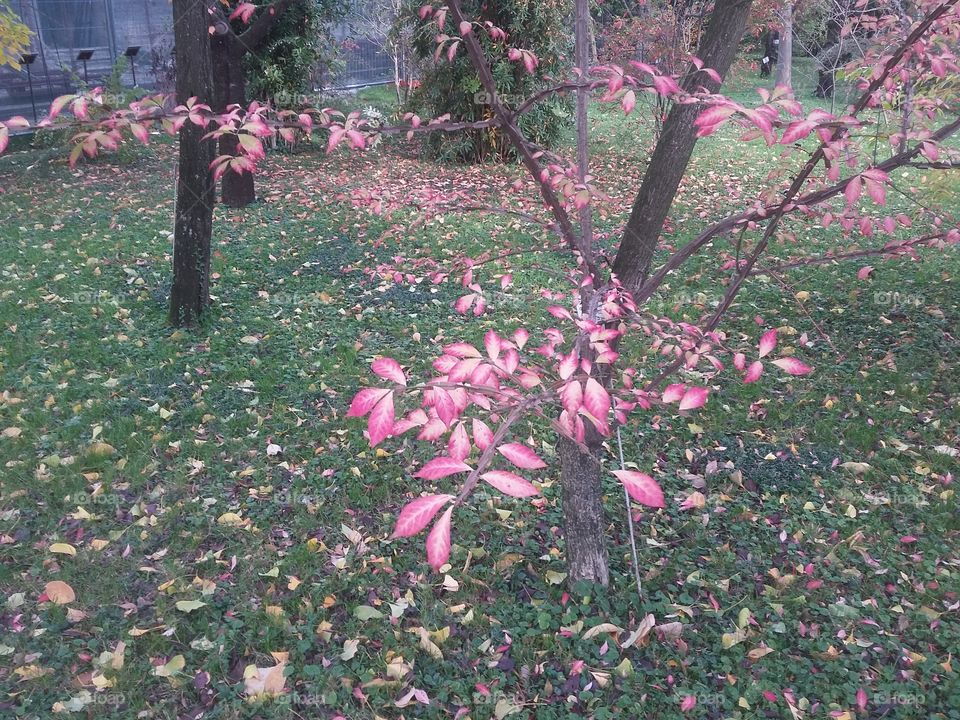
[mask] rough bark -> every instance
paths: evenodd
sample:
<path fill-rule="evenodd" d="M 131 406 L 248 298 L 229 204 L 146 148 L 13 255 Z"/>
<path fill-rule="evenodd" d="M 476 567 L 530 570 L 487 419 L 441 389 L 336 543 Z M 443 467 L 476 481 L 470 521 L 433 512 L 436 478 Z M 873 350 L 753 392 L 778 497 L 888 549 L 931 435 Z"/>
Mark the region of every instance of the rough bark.
<path fill-rule="evenodd" d="M 187 121 L 180 132 L 173 268 L 173 280 L 170 299 L 169 321 L 175 325 L 191 325 L 197 322 L 209 301 L 210 248 L 215 187 L 209 167 L 215 156 L 213 141 L 202 139 L 207 130 Z M 194 96 L 201 103 L 210 104 L 213 93 L 213 80 L 208 30 L 208 15 L 205 3 L 194 0 L 173 0 L 176 64 L 176 88 L 178 102 L 183 103 Z"/>
<path fill-rule="evenodd" d="M 609 581 L 608 557 L 604 532 L 604 515 L 600 468 L 601 437 L 590 428 L 587 439 L 589 452 L 585 452 L 572 441 L 562 438 L 558 449 L 561 465 L 561 477 L 565 540 L 567 552 L 568 582 L 588 581 L 606 586 Z M 588 112 L 589 90 L 584 87 L 577 90 L 577 141 L 578 179 L 583 184 L 589 172 L 589 127 Z M 575 22 L 576 49 L 576 65 L 586 72 L 590 65 L 591 24 L 588 0 L 577 0 Z M 581 247 L 592 260 L 592 212 L 589 204 L 580 210 Z M 589 295 L 593 290 L 584 287 L 584 301 L 589 303 Z"/>
<path fill-rule="evenodd" d="M 614 270 L 626 288 L 636 290 L 647 277 L 659 236 L 682 178 L 686 172 L 697 139 L 694 121 L 703 109 L 697 104 L 675 104 L 669 114 L 646 171 L 614 263 Z M 708 66 L 712 68 L 723 78 L 731 67 L 753 0 L 717 0 L 697 56 Z M 719 90 L 719 85 L 702 72 L 692 72 L 683 86 L 690 91 L 702 85 L 712 92 Z"/>
<path fill-rule="evenodd" d="M 793 25 L 794 5 L 790 2 L 786 2 L 782 11 L 783 29 L 781 36 L 775 83 L 779 86 L 792 87 L 792 64 L 793 54 L 792 50 L 793 40 Z"/>
<path fill-rule="evenodd" d="M 562 503 L 564 520 L 564 533 L 569 582 L 587 581 L 607 586 L 609 582 L 609 570 L 601 481 L 600 445 L 597 438 L 587 439 L 593 452 L 585 453 L 573 441 L 561 437 L 557 448 L 561 466 Z"/>

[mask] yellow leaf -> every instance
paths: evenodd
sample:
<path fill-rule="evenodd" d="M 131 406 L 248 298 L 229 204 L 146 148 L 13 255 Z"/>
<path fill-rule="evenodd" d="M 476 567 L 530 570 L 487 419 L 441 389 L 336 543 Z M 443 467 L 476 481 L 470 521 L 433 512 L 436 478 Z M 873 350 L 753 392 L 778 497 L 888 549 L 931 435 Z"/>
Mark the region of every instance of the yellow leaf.
<path fill-rule="evenodd" d="M 112 455 L 116 452 L 115 448 L 110 444 L 102 442 L 96 442 L 89 446 L 87 451 L 89 455 L 96 457 L 104 457 Z"/>
<path fill-rule="evenodd" d="M 281 662 L 274 666 L 266 668 L 259 668 L 253 665 L 248 665 L 244 672 L 244 689 L 249 698 L 253 699 L 262 696 L 274 696 L 283 693 L 285 689 L 285 681 L 284 670 L 287 663 Z"/>
<path fill-rule="evenodd" d="M 753 649 L 748 652 L 748 657 L 752 660 L 756 661 L 771 653 L 775 651 L 771 648 L 762 646 L 757 648 Z"/>
<path fill-rule="evenodd" d="M 74 590 L 70 585 L 62 581 L 51 581 L 44 587 L 44 592 L 51 602 L 58 605 L 66 605 L 75 601 L 76 597 Z"/>
<path fill-rule="evenodd" d="M 77 553 L 76 549 L 71 545 L 66 543 L 54 543 L 49 547 L 49 551 L 53 553 L 75 556 Z"/>
<path fill-rule="evenodd" d="M 217 523 L 221 525 L 233 526 L 238 525 L 243 523 L 243 519 L 238 514 L 231 512 L 227 512 L 218 517 Z"/>
<path fill-rule="evenodd" d="M 20 436 L 22 432 L 21 428 L 17 427 L 6 427 L 0 434 L 3 438 L 16 438 Z"/>
<path fill-rule="evenodd" d="M 186 613 L 192 612 L 202 607 L 206 606 L 206 603 L 196 600 L 183 600 L 175 603 L 176 608 L 180 611 Z"/>
<path fill-rule="evenodd" d="M 582 637 L 586 640 L 594 637 L 601 633 L 608 633 L 614 635 L 616 635 L 623 631 L 623 629 L 611 623 L 601 623 L 587 630 Z"/>
<path fill-rule="evenodd" d="M 185 665 L 185 658 L 181 655 L 176 655 L 163 665 L 154 667 L 154 675 L 167 678 L 172 677 L 184 669 Z"/>

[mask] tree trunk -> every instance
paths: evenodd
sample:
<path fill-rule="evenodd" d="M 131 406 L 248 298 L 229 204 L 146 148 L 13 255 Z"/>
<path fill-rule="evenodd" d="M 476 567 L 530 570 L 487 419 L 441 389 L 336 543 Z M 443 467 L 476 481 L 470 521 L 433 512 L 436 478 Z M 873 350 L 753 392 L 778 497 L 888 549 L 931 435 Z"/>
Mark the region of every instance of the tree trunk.
<path fill-rule="evenodd" d="M 627 290 L 636 291 L 647 277 L 662 228 L 691 157 L 697 139 L 694 121 L 703 109 L 697 104 L 674 104 L 668 116 L 644 177 L 614 263 L 614 270 Z M 717 0 L 698 53 L 706 67 L 712 68 L 723 78 L 731 66 L 750 11 L 752 0 Z M 685 83 L 685 89 L 692 90 L 702 85 L 714 93 L 720 86 L 703 73 L 692 72 Z"/>
<path fill-rule="evenodd" d="M 247 104 L 245 78 L 243 67 L 244 48 L 237 37 L 231 31 L 225 33 L 212 35 L 210 42 L 214 68 L 214 111 L 221 113 L 226 112 L 228 106 L 236 104 L 245 108 Z M 229 171 L 223 175 L 221 193 L 223 204 L 235 208 L 245 207 L 254 202 L 256 198 L 254 175 L 248 172 L 240 173 Z M 235 135 L 225 135 L 219 139 L 219 155 L 237 156 L 239 142 Z"/>
<path fill-rule="evenodd" d="M 169 320 L 173 325 L 192 325 L 198 320 L 209 301 L 210 249 L 215 188 L 209 166 L 215 156 L 213 142 L 202 138 L 208 130 L 187 121 L 179 133 L 179 166 L 177 186 L 173 273 L 170 301 Z M 201 103 L 211 104 L 213 81 L 208 28 L 208 14 L 206 4 L 195 0 L 173 0 L 173 19 L 175 38 L 177 100 L 181 104 L 194 97 Z"/>
<path fill-rule="evenodd" d="M 792 89 L 792 55 L 793 22 L 794 4 L 788 1 L 784 6 L 782 15 L 783 29 L 781 33 L 775 84 Z"/>
<path fill-rule="evenodd" d="M 593 452 L 585 453 L 571 440 L 561 437 L 557 448 L 561 466 L 562 506 L 563 510 L 565 547 L 568 570 L 568 582 L 575 583 L 582 580 L 607 586 L 609 582 L 609 569 L 602 496 L 600 450 L 599 438 L 587 438 Z M 595 435 L 595 431 L 589 430 L 588 435 Z"/>

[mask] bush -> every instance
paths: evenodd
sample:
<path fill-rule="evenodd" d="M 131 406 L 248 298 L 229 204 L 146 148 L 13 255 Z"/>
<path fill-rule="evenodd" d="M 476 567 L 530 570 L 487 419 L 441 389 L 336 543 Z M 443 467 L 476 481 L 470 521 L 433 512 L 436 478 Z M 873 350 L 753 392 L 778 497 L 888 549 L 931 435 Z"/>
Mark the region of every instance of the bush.
<path fill-rule="evenodd" d="M 263 45 L 254 53 L 248 53 L 244 60 L 249 96 L 261 99 L 288 98 L 310 93 L 318 82 L 318 73 L 336 62 L 337 48 L 331 32 L 333 24 L 345 17 L 349 4 L 343 0 L 296 0 L 278 19 Z M 256 5 L 268 5 L 267 0 L 259 0 Z M 239 24 L 236 29 L 241 34 L 245 28 Z"/>
<path fill-rule="evenodd" d="M 508 61 L 504 47 L 487 55 L 493 59 L 492 71 L 501 101 L 510 108 L 515 108 L 531 95 L 553 83 L 551 79 L 564 76 L 572 57 L 572 39 L 568 21 L 571 15 L 571 3 L 565 0 L 505 0 L 494 3 L 470 0 L 464 3 L 464 13 L 473 21 L 490 22 L 508 32 L 507 46 L 530 50 L 539 57 L 540 63 L 534 74 L 527 73 L 522 63 Z M 421 2 L 413 1 L 397 22 L 411 24 L 414 28 L 414 50 L 421 63 L 420 85 L 412 94 L 407 108 L 426 119 L 450 113 L 451 118 L 479 122 L 490 117 L 493 110 L 462 46 L 452 62 L 448 61 L 445 53 L 435 60 L 437 26 L 433 23 L 420 21 L 416 11 Z M 424 149 L 429 156 L 443 160 L 477 163 L 492 160 L 505 160 L 513 157 L 513 152 L 502 133 L 495 128 L 447 135 L 433 132 L 424 141 Z M 541 147 L 549 147 L 556 142 L 573 117 L 569 100 L 554 96 L 539 103 L 521 118 L 519 124 L 528 138 Z M 475 35 L 488 51 L 494 44 L 486 33 L 478 29 Z"/>

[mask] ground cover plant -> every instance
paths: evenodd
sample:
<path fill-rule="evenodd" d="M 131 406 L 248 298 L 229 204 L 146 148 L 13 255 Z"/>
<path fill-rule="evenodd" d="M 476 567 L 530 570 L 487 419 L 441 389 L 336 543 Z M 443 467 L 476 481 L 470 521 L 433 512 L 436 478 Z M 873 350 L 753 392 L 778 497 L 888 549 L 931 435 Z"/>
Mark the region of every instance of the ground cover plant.
<path fill-rule="evenodd" d="M 355 205 L 359 190 L 417 200 L 428 182 L 494 201 L 505 181 L 531 184 L 516 167 L 453 168 L 428 164 L 391 143 L 362 155 L 324 155 L 309 146 L 266 156 L 262 203 L 243 213 L 218 208 L 212 256 L 211 314 L 197 329 L 161 332 L 169 286 L 172 147 L 161 145 L 72 170 L 28 152 L 5 158 L 3 273 L 2 544 L 5 708 L 28 718 L 63 712 L 132 717 L 447 716 L 606 717 L 951 716 L 956 695 L 956 507 L 950 472 L 956 462 L 956 256 L 949 246 L 919 262 L 874 263 L 861 258 L 800 268 L 784 286 L 773 273 L 748 277 L 750 293 L 733 302 L 726 329 L 747 344 L 776 327 L 780 352 L 801 351 L 817 372 L 801 378 L 763 373 L 755 383 L 721 386 L 694 417 L 664 407 L 623 432 L 626 456 L 636 469 L 654 473 L 669 502 L 661 510 L 635 508 L 641 564 L 634 566 L 624 522 L 610 522 L 612 589 L 568 581 L 556 469 L 534 475 L 542 498 L 522 504 L 485 489 L 458 510 L 455 543 L 434 574 L 409 542 L 390 538 L 397 512 L 423 489 L 411 476 L 431 457 L 427 449 L 404 438 L 372 450 L 346 412 L 383 352 L 411 359 L 410 377 L 427 375 L 434 350 L 455 338 L 477 343 L 506 322 L 540 332 L 554 321 L 545 312 L 564 277 L 563 261 L 510 256 L 511 283 L 490 296 L 495 312 L 467 321 L 452 309 L 463 292 L 400 269 L 496 247 L 521 251 L 555 241 L 518 223 L 455 213 L 377 215 Z M 755 173 L 778 152 L 758 143 L 729 148 L 739 131 L 726 126 L 700 144 L 671 216 L 662 251 L 689 238 L 703 220 L 723 216 L 766 180 Z M 625 181 L 600 188 L 614 200 L 640 184 L 648 121 L 596 103 L 591 109 L 594 160 Z M 696 259 L 692 271 L 659 287 L 652 307 L 677 321 L 693 321 L 720 302 L 707 259 Z M 949 219 L 957 179 L 906 166 L 889 186 L 883 213 L 920 213 L 907 188 L 927 185 Z M 812 250 L 834 246 L 840 227 L 788 237 L 767 261 L 790 263 L 797 242 Z M 528 418 L 518 427 L 529 448 L 552 460 L 555 440 L 543 419 Z M 610 248 L 619 219 L 597 213 L 599 242 Z M 605 505 L 622 514 L 622 488 L 604 477 Z M 630 581 L 635 566 L 642 572 L 640 595 Z"/>

